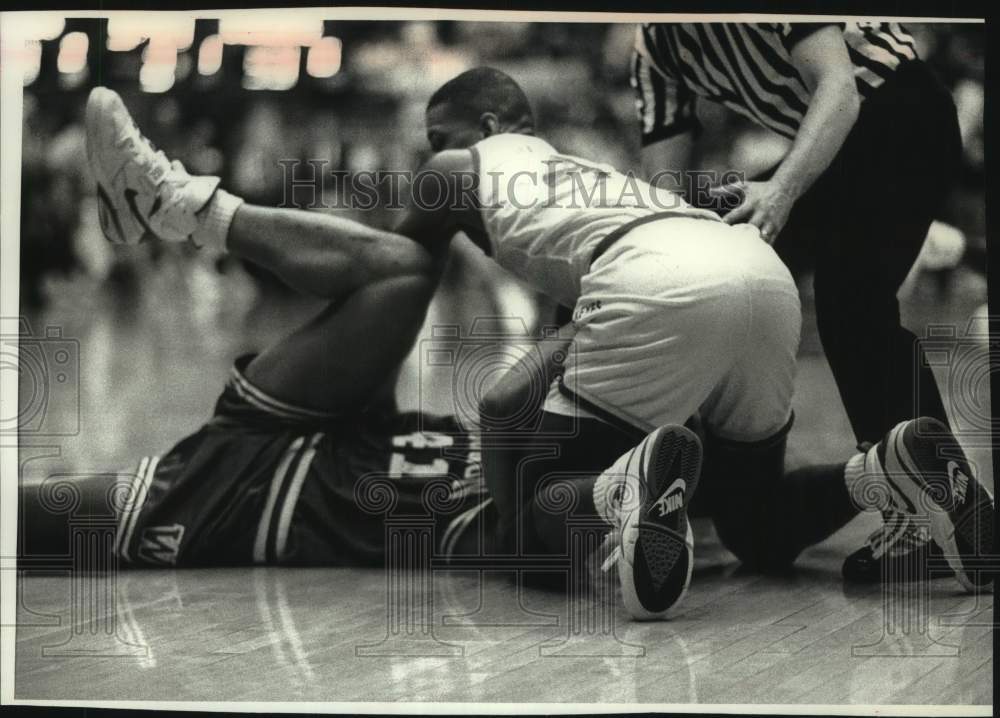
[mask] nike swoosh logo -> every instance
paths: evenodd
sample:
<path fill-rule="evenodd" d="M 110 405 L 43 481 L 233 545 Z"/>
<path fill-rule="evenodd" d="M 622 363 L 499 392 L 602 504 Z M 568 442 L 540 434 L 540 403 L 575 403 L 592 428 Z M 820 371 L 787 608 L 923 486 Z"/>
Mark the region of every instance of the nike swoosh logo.
<path fill-rule="evenodd" d="M 125 240 L 124 232 L 117 212 L 106 191 L 102 185 L 97 183 L 98 201 L 106 216 L 110 217 L 118 234 L 118 238 L 116 239 L 109 236 L 105 229 L 105 234 L 109 240 L 115 243 L 123 243 Z"/>
<path fill-rule="evenodd" d="M 137 206 L 135 200 L 138 193 L 135 189 L 128 188 L 123 191 L 130 210 L 135 217 L 146 231 L 155 236 L 156 234 L 148 224 L 146 218 L 142 215 Z M 159 208 L 159 197 L 154 203 L 153 212 Z"/>
<path fill-rule="evenodd" d="M 686 489 L 686 481 L 682 478 L 676 478 L 663 494 L 663 496 L 669 495 L 669 494 L 678 489 L 683 493 Z"/>

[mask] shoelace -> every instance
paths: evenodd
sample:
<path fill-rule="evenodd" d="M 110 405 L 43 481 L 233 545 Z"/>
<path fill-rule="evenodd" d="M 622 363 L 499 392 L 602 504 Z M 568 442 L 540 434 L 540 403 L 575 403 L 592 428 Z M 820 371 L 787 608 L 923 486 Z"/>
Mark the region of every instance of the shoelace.
<path fill-rule="evenodd" d="M 136 159 L 138 164 L 151 174 L 155 185 L 161 184 L 168 175 L 168 171 L 161 169 L 166 165 L 175 171 L 179 169 L 186 178 L 186 171 L 178 160 L 170 161 L 162 150 L 158 149 L 155 144 L 140 131 L 133 121 L 130 125 L 130 131 L 118 138 L 116 145 L 121 148 L 130 140 L 145 148 L 151 155 L 141 152 L 137 153 Z"/>
<path fill-rule="evenodd" d="M 913 522 L 910 517 L 900 512 L 886 511 L 883 515 L 883 525 L 869 535 L 867 542 L 872 551 L 873 558 L 878 559 L 887 554 L 894 555 L 902 555 L 919 549 L 931 539 L 926 527 L 920 526 Z"/>
<path fill-rule="evenodd" d="M 175 159 L 169 162 L 170 171 L 164 173 L 158 192 L 162 194 L 166 190 L 170 191 L 177 187 L 185 185 L 191 178 L 182 163 L 179 160 Z M 165 200 L 170 198 L 164 197 Z"/>

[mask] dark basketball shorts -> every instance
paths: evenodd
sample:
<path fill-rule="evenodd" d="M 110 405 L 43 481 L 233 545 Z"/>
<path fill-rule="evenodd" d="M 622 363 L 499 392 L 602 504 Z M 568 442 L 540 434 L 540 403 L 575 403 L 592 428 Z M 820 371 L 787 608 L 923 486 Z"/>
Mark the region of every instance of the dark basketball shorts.
<path fill-rule="evenodd" d="M 478 438 L 463 431 L 452 418 L 382 410 L 331 415 L 292 405 L 270 396 L 249 382 L 242 371 L 253 357 L 240 357 L 208 423 L 160 457 L 144 457 L 136 468 L 124 508 L 119 512 L 116 551 L 125 564 L 183 566 L 269 564 L 378 566 L 384 563 L 387 532 L 402 525 L 431 533 L 439 555 L 484 552 L 496 512 L 483 487 Z"/>

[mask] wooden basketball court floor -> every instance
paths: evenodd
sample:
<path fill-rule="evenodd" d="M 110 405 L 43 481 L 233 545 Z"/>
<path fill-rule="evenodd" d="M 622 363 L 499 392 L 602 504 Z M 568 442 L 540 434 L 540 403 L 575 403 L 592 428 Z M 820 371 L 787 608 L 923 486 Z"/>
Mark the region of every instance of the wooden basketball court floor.
<path fill-rule="evenodd" d="M 587 601 L 531 589 L 519 593 L 508 576 L 444 571 L 435 574 L 432 609 L 408 629 L 387 623 L 386 576 L 379 570 L 254 568 L 250 569 L 123 572 L 102 587 L 99 610 L 82 622 L 71 615 L 72 585 L 65 577 L 34 577 L 24 581 L 17 636 L 16 697 L 28 699 L 200 701 L 435 701 L 657 703 L 799 703 L 990 704 L 992 697 L 992 600 L 960 594 L 950 579 L 934 580 L 924 595 L 917 589 L 886 596 L 877 588 L 846 592 L 838 575 L 840 558 L 865 532 L 852 529 L 806 556 L 793 576 L 777 579 L 746 575 L 710 540 L 701 542 L 692 587 L 675 619 L 660 623 L 630 623 L 618 615 L 607 625 Z"/>
<path fill-rule="evenodd" d="M 86 701 L 436 701 L 654 703 L 942 704 L 988 706 L 993 696 L 993 598 L 966 595 L 950 577 L 884 593 L 879 587 L 847 588 L 840 579 L 840 563 L 878 524 L 878 517 L 866 513 L 822 545 L 807 551 L 788 576 L 768 577 L 744 573 L 703 521 L 695 522 L 697 559 L 691 589 L 672 621 L 642 624 L 626 620 L 615 597 L 567 596 L 517 585 L 509 574 L 437 569 L 432 581 L 414 586 L 410 604 L 389 599 L 392 578 L 381 570 L 257 568 L 121 571 L 97 583 L 56 575 L 24 575 L 19 585 L 15 694 L 18 699 Z M 183 271 L 150 274 L 142 299 L 126 309 L 95 288 L 67 286 L 37 325 L 60 324 L 65 335 L 80 339 L 80 432 L 51 446 L 26 436 L 20 458 L 24 478 L 39 478 L 61 471 L 85 473 L 128 465 L 136 455 L 164 450 L 208 414 L 232 356 L 285 328 L 299 306 L 289 302 L 246 314 L 251 295 L 238 278 Z M 790 462 L 839 460 L 849 454 L 853 441 L 827 366 L 807 328 L 798 380 Z M 923 313 L 923 321 L 964 321 L 984 299 L 979 284 L 961 289 Z M 470 287 L 451 286 L 443 299 L 450 306 L 476 307 Z M 970 445 L 969 453 L 992 487 L 988 450 Z"/>

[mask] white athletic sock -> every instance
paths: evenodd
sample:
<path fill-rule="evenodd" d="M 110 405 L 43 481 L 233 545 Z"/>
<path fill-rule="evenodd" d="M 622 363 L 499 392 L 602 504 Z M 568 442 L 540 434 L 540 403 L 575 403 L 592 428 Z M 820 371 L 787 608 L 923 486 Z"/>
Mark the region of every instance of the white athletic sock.
<path fill-rule="evenodd" d="M 227 235 L 234 216 L 238 208 L 244 203 L 243 199 L 231 194 L 220 188 L 216 190 L 206 206 L 198 211 L 199 224 L 191 239 L 197 247 L 205 246 L 222 252 L 226 250 Z"/>
<path fill-rule="evenodd" d="M 889 507 L 889 489 L 884 477 L 884 469 L 878 457 L 877 451 L 878 445 L 870 447 L 867 452 L 855 454 L 847 463 L 845 470 L 845 481 L 848 492 L 855 504 L 862 510 L 883 510 Z"/>

